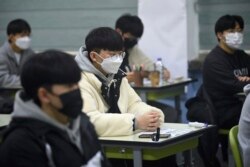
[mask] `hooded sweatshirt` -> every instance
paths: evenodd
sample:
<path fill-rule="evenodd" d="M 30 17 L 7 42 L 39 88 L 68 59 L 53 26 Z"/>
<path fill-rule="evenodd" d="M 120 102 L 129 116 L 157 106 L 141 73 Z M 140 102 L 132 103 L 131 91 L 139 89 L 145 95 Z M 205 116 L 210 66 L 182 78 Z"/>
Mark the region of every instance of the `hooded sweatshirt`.
<path fill-rule="evenodd" d="M 247 167 L 250 166 L 250 161 L 249 157 L 250 153 L 250 84 L 249 84 L 244 87 L 244 91 L 246 95 L 246 98 L 243 106 L 239 123 L 238 139 L 241 152 L 243 161 L 243 166 Z"/>
<path fill-rule="evenodd" d="M 33 50 L 29 49 L 23 50 L 19 55 L 15 55 L 18 54 L 14 52 L 10 45 L 8 41 L 6 41 L 2 47 L 0 49 L 0 86 L 11 87 L 19 87 L 21 86 L 20 79 L 19 74 L 20 76 L 20 70 L 22 66 L 27 59 L 34 54 Z M 20 59 L 20 61 L 17 60 L 17 57 L 21 58 Z"/>
<path fill-rule="evenodd" d="M 12 120 L 8 127 L 0 138 L 1 143 L 0 148 L 0 166 L 7 166 L 11 167 L 22 166 L 59 167 L 73 166 L 71 167 L 82 166 L 86 167 L 95 166 L 109 166 L 109 164 L 106 160 L 101 151 L 101 147 L 93 126 L 85 114 L 81 114 L 67 125 L 60 124 L 60 123 L 50 117 L 45 113 L 31 100 L 26 100 L 24 92 L 20 91 L 16 94 L 14 109 L 12 116 Z"/>
<path fill-rule="evenodd" d="M 82 71 L 83 71 L 95 74 L 96 75 L 101 78 L 104 82 L 102 82 L 106 85 L 110 85 L 113 81 L 114 82 L 113 80 L 114 74 L 109 74 L 106 76 L 101 72 L 97 69 L 95 67 L 91 62 L 88 57 L 88 52 L 84 50 L 84 47 L 80 47 L 79 51 L 76 57 L 75 58 L 75 59 Z"/>
<path fill-rule="evenodd" d="M 109 106 L 102 95 L 102 84 L 107 85 L 107 90 L 112 83 L 112 82 L 116 82 L 113 75 L 105 76 L 99 71 L 95 68 L 91 62 L 88 57 L 88 53 L 81 47 L 75 59 L 82 71 L 82 77 L 79 83 L 80 88 L 82 97 L 85 103 L 83 110 L 89 116 L 91 121 L 94 125 L 98 135 L 101 136 L 116 136 L 129 135 L 133 133 L 133 121 L 136 116 L 152 110 L 160 112 L 161 116 L 160 120 L 163 122 L 164 116 L 161 110 L 146 104 L 147 103 L 142 102 L 140 98 L 129 84 L 126 78 L 127 77 L 123 77 L 119 86 L 119 96 L 117 96 L 117 105 L 119 109 L 120 113 L 108 113 L 111 106 Z M 101 80 L 97 78 L 101 78 Z"/>
<path fill-rule="evenodd" d="M 15 118 L 30 118 L 42 121 L 58 128 L 66 132 L 72 143 L 76 145 L 78 149 L 82 152 L 81 142 L 81 138 L 79 130 L 80 120 L 80 116 L 79 116 L 74 120 L 72 120 L 70 127 L 72 128 L 69 128 L 69 123 L 68 125 L 64 125 L 60 123 L 53 119 L 41 110 L 41 108 L 31 100 L 25 101 L 20 97 L 21 91 L 20 91 L 16 94 L 14 106 L 14 110 L 12 114 L 12 119 Z"/>

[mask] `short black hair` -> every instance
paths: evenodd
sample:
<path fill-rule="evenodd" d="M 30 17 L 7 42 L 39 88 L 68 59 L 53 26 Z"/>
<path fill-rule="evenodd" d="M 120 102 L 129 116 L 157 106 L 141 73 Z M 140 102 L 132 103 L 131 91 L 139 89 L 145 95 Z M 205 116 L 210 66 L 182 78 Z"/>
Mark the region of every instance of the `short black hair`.
<path fill-rule="evenodd" d="M 220 17 L 217 21 L 215 25 L 215 34 L 217 35 L 218 32 L 222 32 L 228 29 L 234 29 L 237 23 L 238 23 L 243 30 L 244 26 L 244 22 L 241 16 L 231 15 L 225 15 L 221 17 Z"/>
<path fill-rule="evenodd" d="M 244 21 L 242 17 L 238 15 L 232 15 L 236 21 L 239 25 L 242 30 L 244 29 Z"/>
<path fill-rule="evenodd" d="M 130 33 L 134 36 L 138 38 L 140 38 L 142 36 L 144 27 L 143 28 L 143 24 L 140 18 L 139 17 L 134 15 L 135 16 L 128 14 L 124 14 L 126 15 L 123 15 L 117 19 L 115 27 L 116 29 L 118 28 L 124 33 Z"/>
<path fill-rule="evenodd" d="M 104 50 L 115 51 L 119 51 L 123 50 L 123 41 L 121 35 L 113 29 L 108 27 L 101 27 L 91 30 L 85 39 L 85 43 L 86 49 L 88 52 L 89 54 L 91 51 L 95 51 L 98 52 L 103 49 Z"/>
<path fill-rule="evenodd" d="M 12 20 L 11 23 L 10 21 L 7 27 L 7 35 L 14 34 L 14 35 L 18 33 L 26 32 L 31 33 L 31 28 L 27 21 L 26 21 L 22 19 L 14 19 L 16 20 Z"/>
<path fill-rule="evenodd" d="M 52 86 L 55 84 L 72 84 L 76 83 L 80 80 L 81 74 L 80 69 L 72 56 L 66 53 L 59 51 L 53 50 L 49 50 L 34 55 L 24 63 L 23 67 L 21 70 L 21 83 L 23 87 L 26 94 L 36 102 L 40 103 L 37 96 L 37 92 L 40 87 L 45 87 Z"/>

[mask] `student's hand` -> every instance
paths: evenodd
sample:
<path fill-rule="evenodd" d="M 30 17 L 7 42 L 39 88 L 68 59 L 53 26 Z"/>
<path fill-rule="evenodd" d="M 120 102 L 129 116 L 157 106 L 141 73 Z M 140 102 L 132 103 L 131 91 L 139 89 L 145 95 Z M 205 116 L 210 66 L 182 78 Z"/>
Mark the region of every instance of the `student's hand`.
<path fill-rule="evenodd" d="M 250 77 L 246 76 L 239 76 L 237 77 L 239 81 L 245 82 L 250 81 Z"/>
<path fill-rule="evenodd" d="M 160 113 L 156 111 L 149 111 L 151 112 L 147 112 L 142 115 L 137 116 L 136 119 L 136 124 L 138 129 L 151 131 L 155 131 L 160 125 Z"/>
<path fill-rule="evenodd" d="M 170 73 L 168 69 L 164 68 L 163 71 L 163 76 L 164 80 L 166 80 L 167 81 L 170 77 Z"/>
<path fill-rule="evenodd" d="M 129 83 L 132 82 L 134 82 L 135 78 L 134 79 L 135 75 L 134 77 L 134 72 L 127 72 L 126 75 L 127 75 L 126 78 L 127 78 Z"/>

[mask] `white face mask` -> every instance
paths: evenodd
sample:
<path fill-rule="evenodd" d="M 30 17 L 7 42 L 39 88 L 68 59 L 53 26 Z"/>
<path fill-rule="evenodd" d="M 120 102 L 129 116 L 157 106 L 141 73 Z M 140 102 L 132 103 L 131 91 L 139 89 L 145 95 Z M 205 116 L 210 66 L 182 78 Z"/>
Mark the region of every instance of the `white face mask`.
<path fill-rule="evenodd" d="M 227 33 L 225 37 L 225 41 L 228 46 L 233 49 L 238 49 L 241 45 L 243 42 L 243 34 L 239 32 L 235 32 L 233 33 Z"/>
<path fill-rule="evenodd" d="M 105 59 L 104 59 L 98 54 L 97 54 L 99 57 L 103 59 L 102 63 L 99 63 L 104 71 L 109 74 L 116 74 L 118 72 L 119 68 L 123 61 L 123 56 L 121 55 L 115 55 L 111 57 L 109 57 Z"/>
<path fill-rule="evenodd" d="M 15 42 L 16 46 L 20 47 L 19 48 L 24 50 L 29 48 L 31 44 L 31 39 L 27 36 L 23 37 L 21 37 L 16 40 Z"/>

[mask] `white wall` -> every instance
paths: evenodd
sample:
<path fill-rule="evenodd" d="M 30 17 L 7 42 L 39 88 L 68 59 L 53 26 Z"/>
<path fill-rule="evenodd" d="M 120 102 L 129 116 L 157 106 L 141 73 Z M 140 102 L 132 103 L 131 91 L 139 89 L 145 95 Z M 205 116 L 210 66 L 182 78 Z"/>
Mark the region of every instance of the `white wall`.
<path fill-rule="evenodd" d="M 192 48 L 199 49 L 193 45 L 198 45 L 197 34 L 199 32 L 192 32 L 194 35 L 188 35 L 188 30 L 194 30 L 191 25 L 188 29 L 188 14 L 187 2 L 190 0 L 174 0 L 176 1 L 168 0 L 139 0 L 138 7 L 138 14 L 144 23 L 145 29 L 143 36 L 139 43 L 140 48 L 155 61 L 159 57 L 161 57 L 165 66 L 171 71 L 173 78 L 181 76 L 187 77 L 187 68 L 188 54 L 193 55 L 196 51 Z M 194 19 L 191 24 L 194 26 L 198 26 L 198 24 L 193 24 L 198 20 L 197 17 L 195 21 Z M 190 16 L 194 17 L 194 12 L 189 12 Z M 191 40 L 188 38 L 197 38 Z M 194 29 L 198 31 L 198 27 Z M 192 0 L 192 4 L 194 1 Z M 188 50 L 188 46 L 190 47 Z"/>

